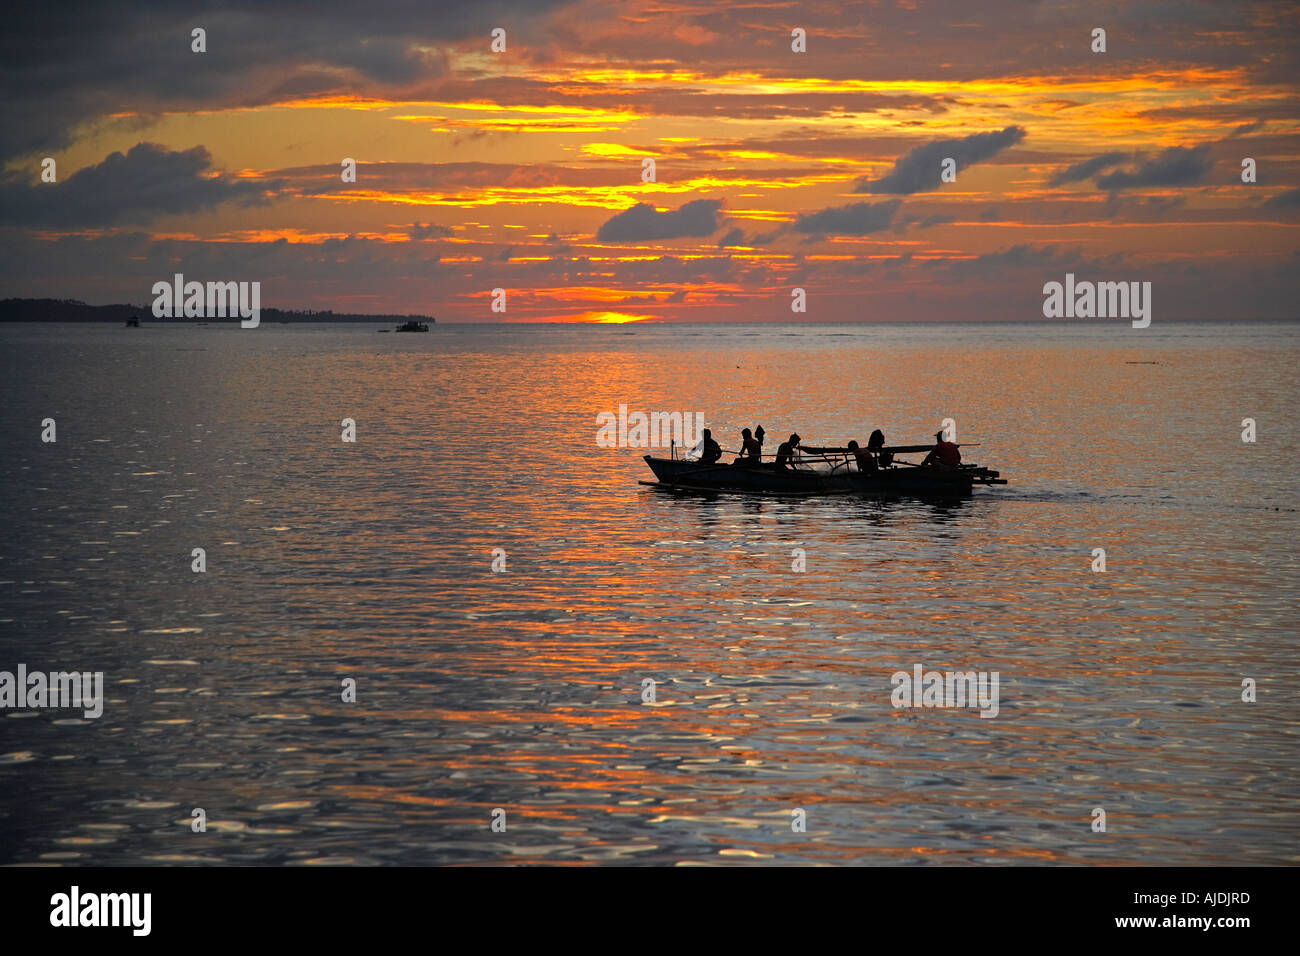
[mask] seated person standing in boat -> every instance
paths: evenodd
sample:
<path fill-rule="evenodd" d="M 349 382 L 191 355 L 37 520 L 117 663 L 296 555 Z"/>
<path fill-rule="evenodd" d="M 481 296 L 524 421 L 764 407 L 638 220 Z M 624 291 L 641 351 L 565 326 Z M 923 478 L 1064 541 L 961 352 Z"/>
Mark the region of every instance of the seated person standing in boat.
<path fill-rule="evenodd" d="M 788 441 L 779 444 L 774 466 L 782 470 L 788 470 L 794 453 L 799 446 L 801 439 L 797 433 L 793 433 L 790 437 Z"/>
<path fill-rule="evenodd" d="M 923 461 L 922 465 L 940 464 L 949 467 L 958 467 L 961 462 L 961 456 L 957 445 L 944 439 L 944 431 L 935 432 L 936 444 Z"/>
<path fill-rule="evenodd" d="M 761 444 L 753 435 L 749 429 L 745 427 L 742 431 L 742 443 L 741 456 L 734 461 L 736 465 L 752 467 L 760 463 L 761 457 Z"/>
<path fill-rule="evenodd" d="M 711 464 L 717 462 L 721 457 L 722 451 L 717 442 L 712 439 L 710 429 L 703 429 L 702 448 L 699 460 L 701 464 Z"/>

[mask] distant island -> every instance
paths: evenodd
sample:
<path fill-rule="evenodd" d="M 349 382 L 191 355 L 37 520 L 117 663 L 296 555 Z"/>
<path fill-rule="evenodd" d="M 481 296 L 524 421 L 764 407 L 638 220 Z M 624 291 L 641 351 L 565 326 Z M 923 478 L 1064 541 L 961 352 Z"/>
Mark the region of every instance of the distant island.
<path fill-rule="evenodd" d="M 239 315 L 223 318 L 158 318 L 153 315 L 151 306 L 119 304 L 94 306 L 77 300 L 8 298 L 0 301 L 0 322 L 110 322 L 122 324 L 135 317 L 143 324 L 157 323 L 162 324 L 239 323 Z M 334 322 L 396 324 L 411 322 L 435 323 L 436 319 L 430 316 L 414 315 L 338 313 L 332 311 L 292 310 L 261 308 L 260 315 L 261 323 L 311 323 Z"/>

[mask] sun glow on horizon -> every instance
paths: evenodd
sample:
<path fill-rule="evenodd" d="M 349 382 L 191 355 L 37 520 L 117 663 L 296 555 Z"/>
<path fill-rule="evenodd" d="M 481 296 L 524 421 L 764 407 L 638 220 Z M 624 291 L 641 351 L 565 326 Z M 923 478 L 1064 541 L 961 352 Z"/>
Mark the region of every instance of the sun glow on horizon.
<path fill-rule="evenodd" d="M 656 320 L 656 316 L 639 315 L 614 311 L 600 310 L 582 312 L 576 316 L 562 320 L 571 322 L 595 324 L 623 324 Z"/>

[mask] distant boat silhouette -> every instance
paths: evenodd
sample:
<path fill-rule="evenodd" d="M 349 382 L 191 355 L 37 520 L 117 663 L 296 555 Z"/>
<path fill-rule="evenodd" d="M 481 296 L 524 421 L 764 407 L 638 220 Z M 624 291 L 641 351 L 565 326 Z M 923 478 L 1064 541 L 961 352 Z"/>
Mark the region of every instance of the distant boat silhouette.
<path fill-rule="evenodd" d="M 395 329 L 396 332 L 428 332 L 429 328 L 427 324 L 413 320 L 409 320 Z"/>
<path fill-rule="evenodd" d="M 134 316 L 126 320 L 125 327 L 130 328 L 140 328 L 140 321 L 138 317 Z"/>

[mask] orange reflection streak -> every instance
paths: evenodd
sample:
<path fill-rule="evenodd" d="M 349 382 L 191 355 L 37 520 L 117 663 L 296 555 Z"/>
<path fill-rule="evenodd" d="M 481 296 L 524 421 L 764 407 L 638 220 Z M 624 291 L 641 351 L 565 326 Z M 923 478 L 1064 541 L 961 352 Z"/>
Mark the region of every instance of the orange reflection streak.
<path fill-rule="evenodd" d="M 867 342 L 805 352 L 738 337 L 725 347 L 688 345 L 653 365 L 634 349 L 540 346 L 535 362 L 484 351 L 414 365 L 397 378 L 388 359 L 356 363 L 358 416 L 389 417 L 395 474 L 343 502 L 327 490 L 362 469 L 324 453 L 312 462 L 328 480 L 289 519 L 281 502 L 255 509 L 250 524 L 290 523 L 280 548 L 297 601 L 312 614 L 275 642 L 246 640 L 223 652 L 262 668 L 298 651 L 348 665 L 384 694 L 352 705 L 321 703 L 323 717 L 376 734 L 353 749 L 310 745 L 291 758 L 328 781 L 309 788 L 360 804 L 369 815 L 414 811 L 416 823 L 484 823 L 493 806 L 521 806 L 520 820 L 573 823 L 584 841 L 632 831 L 652 843 L 679 825 L 708 848 L 710 862 L 788 854 L 789 806 L 815 807 L 799 851 L 804 861 L 1087 862 L 1086 839 L 1036 837 L 1087 826 L 1086 810 L 1043 798 L 1042 781 L 1127 795 L 1124 832 L 1142 836 L 1133 849 L 1108 848 L 1106 862 L 1126 864 L 1176 838 L 1159 814 L 1180 815 L 1179 790 L 1221 768 L 1222 750 L 1195 745 L 1205 722 L 1162 700 L 1161 675 L 1179 701 L 1211 694 L 1249 638 L 1206 643 L 1185 614 L 1235 634 L 1247 609 L 1243 582 L 1268 570 L 1209 547 L 1192 561 L 1153 548 L 1132 556 L 1137 573 L 1094 588 L 1049 573 L 1096 518 L 1069 503 L 1044 502 L 1031 539 L 983 510 L 864 505 L 680 500 L 628 489 L 641 470 L 636 451 L 592 448 L 593 415 L 626 400 L 646 408 L 704 407 L 723 447 L 760 412 L 770 431 L 788 425 L 811 437 L 858 440 L 876 423 L 903 440 L 926 419 L 934 391 L 931 350 Z M 1008 474 L 1037 475 L 1046 486 L 1078 478 L 1077 464 L 1040 437 L 1067 423 L 1098 456 L 1092 480 L 1109 483 L 1135 455 L 1151 474 L 1165 452 L 1060 386 L 1072 369 L 1102 367 L 1109 348 L 1067 345 L 1047 351 L 1018 346 L 967 349 L 954 374 L 981 390 L 970 410 L 983 439 L 1013 433 L 1024 438 L 991 445 Z M 450 517 L 439 527 L 434 506 L 393 535 L 394 510 L 464 483 L 429 475 L 428 394 L 445 389 L 472 395 L 479 385 L 493 408 L 469 414 L 489 472 L 511 467 L 510 523 L 541 567 L 503 581 L 464 575 L 457 561 L 503 542 L 500 527 Z M 890 709 L 888 674 L 915 661 L 936 667 L 997 665 L 1013 715 L 991 732 L 974 712 Z M 1169 351 L 1189 385 L 1144 392 L 1153 420 L 1168 420 L 1192 389 L 1224 385 L 1195 345 Z M 1151 542 L 1187 524 L 1186 509 L 1137 508 L 1122 534 Z M 337 540 L 372 577 L 323 582 L 313 569 L 338 563 L 319 548 L 321 525 L 341 528 Z M 819 561 L 815 586 L 786 573 L 789 542 L 813 537 Z M 1112 364 L 1108 410 L 1125 406 L 1124 387 L 1149 382 L 1150 368 Z M 372 634 L 340 614 L 368 599 L 401 616 Z M 758 384 L 753 396 L 728 406 L 719 380 L 735 370 Z M 531 492 L 559 469 L 581 477 L 585 494 Z M 974 620 L 997 620 L 997 628 L 953 627 L 951 594 L 961 593 Z M 274 696 L 232 696 L 227 705 L 263 716 Z M 656 704 L 638 701 L 637 676 L 662 675 Z M 464 538 L 452 562 L 438 559 L 449 526 Z M 338 388 L 319 367 L 280 373 Z M 259 373 L 241 368 L 231 385 L 251 394 Z M 1049 600 L 1026 600 L 1026 581 L 1055 589 Z M 544 420 L 552 431 L 534 439 L 520 421 Z M 1274 773 L 1290 753 L 1279 725 L 1278 763 L 1258 769 Z M 1240 746 L 1262 731 L 1245 717 L 1241 720 Z M 1080 629 L 1095 631 L 1090 653 L 1079 654 Z M 848 815 L 877 824 L 846 833 Z M 845 381 L 863 397 L 846 411 Z M 790 380 L 812 383 L 791 396 Z"/>
<path fill-rule="evenodd" d="M 569 305 L 593 302 L 615 304 L 622 303 L 630 297 L 653 295 L 666 296 L 683 289 L 692 295 L 715 294 L 722 292 L 738 292 L 740 288 L 727 284 L 695 283 L 688 285 L 679 285 L 631 289 L 596 286 L 575 286 L 535 287 L 528 290 L 527 295 L 535 301 Z M 466 299 L 490 298 L 490 291 L 465 293 Z"/>
<path fill-rule="evenodd" d="M 537 120 L 443 120 L 441 124 L 428 127 L 431 132 L 451 133 L 459 129 L 470 129 L 479 133 L 490 132 L 513 133 L 605 133 L 617 130 L 616 126 L 595 125 L 581 122 L 565 123 Z"/>
<path fill-rule="evenodd" d="M 588 143 L 581 146 L 581 151 L 586 154 L 599 157 L 616 157 L 649 156 L 655 155 L 652 151 L 644 150 L 613 143 Z"/>
<path fill-rule="evenodd" d="M 1074 91 L 1116 93 L 1160 89 L 1175 89 L 1187 86 L 1226 87 L 1247 85 L 1249 78 L 1245 69 L 1192 68 L 1181 70 L 1159 70 L 1119 77 L 1105 75 L 1089 76 L 1030 76 L 1007 80 L 985 79 L 955 82 L 916 79 L 900 80 L 857 80 L 810 77 L 777 77 L 747 72 L 710 74 L 678 69 L 658 71 L 575 66 L 571 71 L 536 73 L 537 79 L 557 85 L 572 84 L 579 76 L 583 82 L 575 88 L 613 86 L 621 88 L 641 84 L 689 84 L 754 94 L 804 93 L 894 93 L 910 95 L 950 95 L 956 90 L 968 95 L 998 96 L 1032 92 L 1039 96 L 1047 91 Z"/>
<path fill-rule="evenodd" d="M 361 239 L 388 242 L 412 242 L 410 235 L 405 232 L 372 232 L 366 231 L 344 232 L 325 232 L 285 227 L 274 229 L 247 229 L 205 234 L 174 232 L 161 232 L 153 234 L 156 239 L 164 239 L 223 243 L 274 242 L 282 239 L 290 243 L 316 243 L 328 240 Z"/>
<path fill-rule="evenodd" d="M 629 122 L 643 118 L 642 114 L 629 110 L 612 109 L 563 104 L 514 104 L 508 105 L 479 100 L 458 102 L 444 101 L 422 102 L 414 105 L 434 108 L 468 110 L 491 113 L 504 112 L 550 115 L 568 115 L 598 119 L 604 121 Z M 403 115 L 394 118 L 403 119 L 416 119 L 431 118 L 415 115 Z"/>
<path fill-rule="evenodd" d="M 454 193 L 408 193 L 378 189 L 350 189 L 327 194 L 305 195 L 301 198 L 351 203 L 364 202 L 427 206 L 451 206 L 456 207 L 549 204 L 618 210 L 646 201 L 647 192 L 674 194 L 707 193 L 736 188 L 795 189 L 821 182 L 840 182 L 853 177 L 837 174 L 802 176 L 798 180 L 785 182 L 759 179 L 748 176 L 702 176 L 669 183 L 654 183 L 649 187 L 639 183 L 620 185 L 584 187 L 568 186 L 491 187 Z"/>

